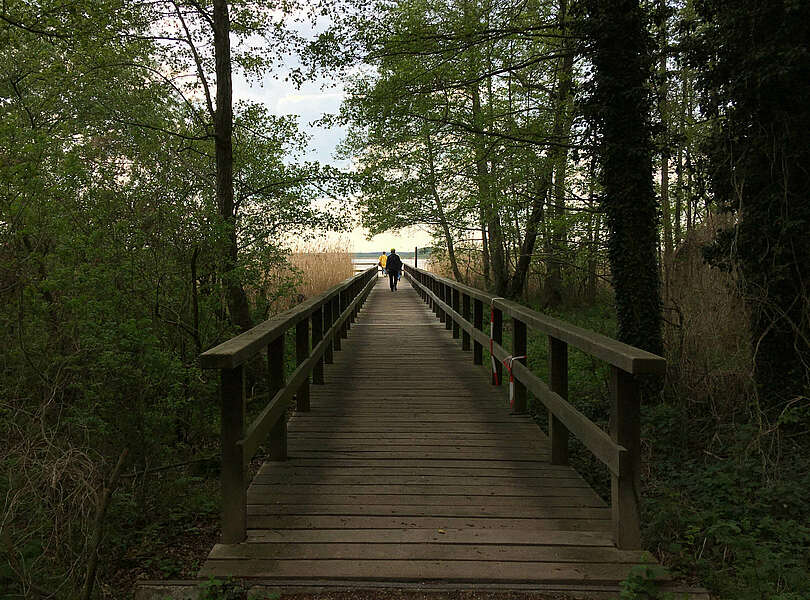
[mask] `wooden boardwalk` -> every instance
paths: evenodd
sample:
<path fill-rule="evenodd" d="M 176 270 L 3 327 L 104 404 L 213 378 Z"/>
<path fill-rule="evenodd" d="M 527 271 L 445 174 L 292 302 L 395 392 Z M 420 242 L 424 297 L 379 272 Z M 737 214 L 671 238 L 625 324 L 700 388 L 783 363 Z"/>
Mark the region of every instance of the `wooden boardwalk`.
<path fill-rule="evenodd" d="M 529 416 L 510 415 L 503 389 L 490 386 L 486 370 L 476 366 L 403 278 L 398 292 L 389 292 L 386 279 L 378 282 L 332 365 L 326 366 L 326 384 L 311 387 L 311 412 L 296 412 L 289 422 L 289 460 L 265 463 L 247 491 L 247 541 L 214 547 L 199 575 L 234 575 L 270 584 L 435 585 L 567 590 L 571 589 L 614 590 L 635 564 L 645 562 L 642 552 L 617 550 L 611 539 L 611 510 L 570 466 L 550 466 L 547 438 Z"/>

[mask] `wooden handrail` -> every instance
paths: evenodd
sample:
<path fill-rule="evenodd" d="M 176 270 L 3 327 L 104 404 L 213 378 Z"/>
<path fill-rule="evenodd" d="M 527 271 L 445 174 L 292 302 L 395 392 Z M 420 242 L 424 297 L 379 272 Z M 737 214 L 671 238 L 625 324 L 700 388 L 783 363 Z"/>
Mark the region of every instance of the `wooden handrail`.
<path fill-rule="evenodd" d="M 271 459 L 284 460 L 287 456 L 286 411 L 294 397 L 298 411 L 309 411 L 310 374 L 315 385 L 324 383 L 322 364 L 332 362 L 333 351 L 340 351 L 340 338 L 345 337 L 360 308 L 376 282 L 376 265 L 356 275 L 322 293 L 203 353 L 199 358 L 203 369 L 220 369 L 222 472 L 221 480 L 223 497 L 222 542 L 226 544 L 239 543 L 246 538 L 246 504 L 247 466 L 261 444 L 269 435 Z M 270 400 L 254 421 L 245 430 L 244 415 L 244 363 L 267 348 Z M 296 368 L 286 383 L 284 372 L 284 335 L 294 327 L 296 332 Z"/>
<path fill-rule="evenodd" d="M 527 411 L 527 392 L 531 392 L 548 410 L 551 464 L 568 464 L 568 433 L 574 434 L 612 473 L 611 504 L 616 546 L 623 549 L 640 549 L 639 499 L 640 495 L 640 397 L 636 376 L 642 374 L 664 374 L 666 367 L 665 359 L 640 349 L 548 316 L 510 301 L 423 270 L 406 265 L 405 270 L 414 287 L 455 337 L 463 330 L 462 348 L 468 351 L 473 340 L 473 362 L 482 365 L 483 347 L 490 347 L 493 358 L 492 383 L 501 384 L 504 360 L 510 359 L 514 385 L 513 409 L 516 414 Z M 611 364 L 611 433 L 606 433 L 568 402 L 568 344 Z M 527 367 L 527 332 L 529 328 L 545 333 L 549 339 L 550 386 L 543 381 Z M 501 346 L 504 315 L 511 318 L 513 331 L 511 352 Z M 490 306 L 490 336 L 483 332 L 484 303 Z"/>

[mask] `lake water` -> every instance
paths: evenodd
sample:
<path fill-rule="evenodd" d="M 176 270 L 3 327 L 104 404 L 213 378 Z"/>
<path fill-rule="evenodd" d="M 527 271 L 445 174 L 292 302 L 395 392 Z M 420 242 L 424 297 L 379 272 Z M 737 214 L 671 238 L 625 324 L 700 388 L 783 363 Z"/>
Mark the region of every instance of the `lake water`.
<path fill-rule="evenodd" d="M 377 258 L 371 258 L 363 257 L 357 258 L 358 257 L 352 259 L 355 272 L 363 271 L 377 264 Z M 402 262 L 407 265 L 414 266 L 414 258 L 403 258 Z M 425 259 L 419 259 L 420 266 L 424 266 Z"/>

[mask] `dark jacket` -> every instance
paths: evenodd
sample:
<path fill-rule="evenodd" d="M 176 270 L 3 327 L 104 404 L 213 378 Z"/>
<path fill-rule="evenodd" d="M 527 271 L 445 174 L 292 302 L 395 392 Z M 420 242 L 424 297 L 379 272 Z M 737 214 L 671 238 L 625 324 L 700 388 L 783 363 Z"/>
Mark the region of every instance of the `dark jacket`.
<path fill-rule="evenodd" d="M 390 275 L 390 273 L 397 273 L 402 270 L 402 262 L 399 256 L 395 253 L 391 253 L 388 257 L 386 264 L 386 269 Z"/>

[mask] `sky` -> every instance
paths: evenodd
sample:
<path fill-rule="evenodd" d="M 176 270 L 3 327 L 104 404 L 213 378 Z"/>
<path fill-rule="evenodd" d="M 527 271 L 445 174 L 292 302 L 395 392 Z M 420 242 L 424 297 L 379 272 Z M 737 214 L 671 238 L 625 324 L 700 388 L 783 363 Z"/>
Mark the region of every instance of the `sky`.
<path fill-rule="evenodd" d="M 326 113 L 336 113 L 344 96 L 343 88 L 339 81 L 326 79 L 308 82 L 298 88 L 293 84 L 284 81 L 283 73 L 277 73 L 278 79 L 269 73 L 260 81 L 248 81 L 235 71 L 233 80 L 235 101 L 242 100 L 263 103 L 273 115 L 299 115 L 299 128 L 311 137 L 309 152 L 301 159 L 314 160 L 343 169 L 351 168 L 349 162 L 334 160 L 335 149 L 345 135 L 345 130 L 341 128 L 327 129 L 311 125 Z M 414 227 L 375 236 L 372 240 L 366 240 L 367 232 L 358 226 L 348 237 L 355 252 L 369 252 L 392 248 L 411 249 L 416 246 L 423 247 L 430 245 L 430 235 L 421 228 Z"/>

